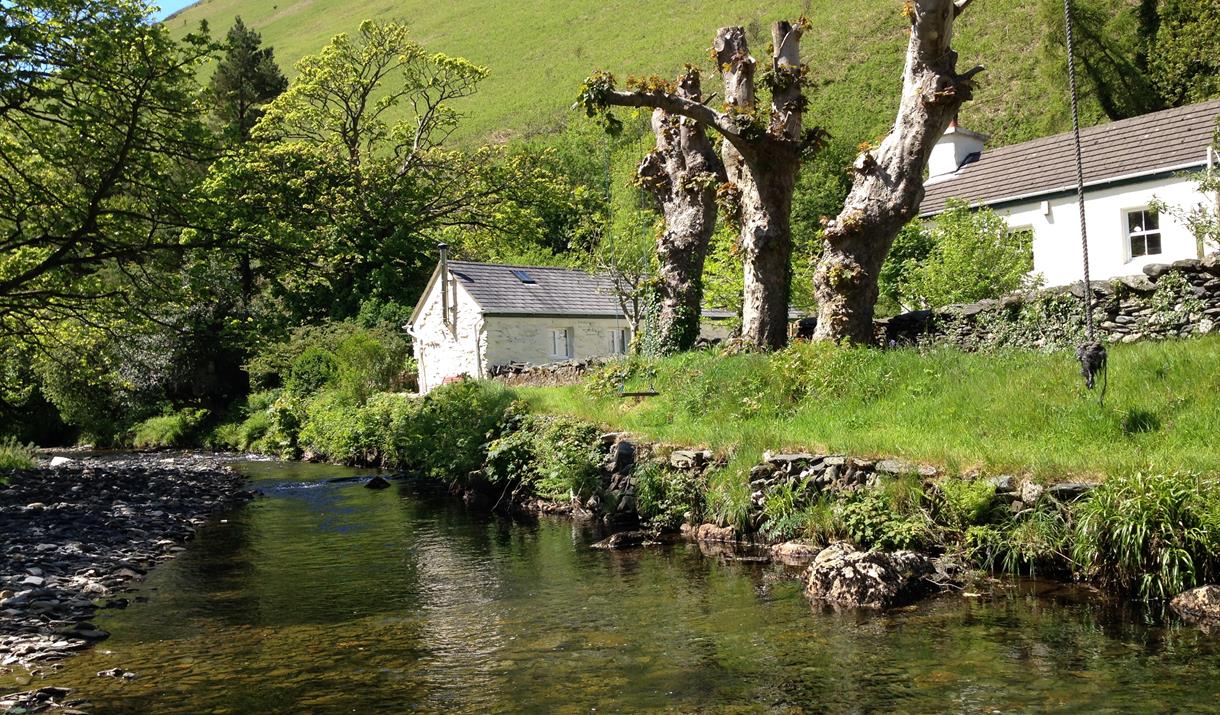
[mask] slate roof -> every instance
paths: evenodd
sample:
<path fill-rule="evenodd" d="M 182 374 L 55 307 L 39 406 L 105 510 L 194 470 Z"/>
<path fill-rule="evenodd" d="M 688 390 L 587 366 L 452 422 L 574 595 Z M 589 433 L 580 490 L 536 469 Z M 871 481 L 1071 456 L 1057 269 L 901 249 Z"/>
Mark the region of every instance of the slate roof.
<path fill-rule="evenodd" d="M 1085 186 L 1103 184 L 1119 180 L 1201 166 L 1206 163 L 1207 149 L 1213 138 L 1220 109 L 1220 99 L 1118 121 L 1082 130 L 1082 148 Z M 919 213 L 925 217 L 943 211 L 949 198 L 963 199 L 973 204 L 992 205 L 1067 191 L 1074 192 L 1076 183 L 1074 150 L 1071 132 L 982 152 L 981 158 L 960 168 L 952 177 L 928 186 Z"/>
<path fill-rule="evenodd" d="M 623 317 L 609 277 L 564 268 L 492 264 L 461 261 L 448 261 L 449 270 L 479 304 L 485 314 L 506 315 L 571 315 Z M 513 270 L 526 272 L 536 283 L 526 284 L 514 274 Z"/>

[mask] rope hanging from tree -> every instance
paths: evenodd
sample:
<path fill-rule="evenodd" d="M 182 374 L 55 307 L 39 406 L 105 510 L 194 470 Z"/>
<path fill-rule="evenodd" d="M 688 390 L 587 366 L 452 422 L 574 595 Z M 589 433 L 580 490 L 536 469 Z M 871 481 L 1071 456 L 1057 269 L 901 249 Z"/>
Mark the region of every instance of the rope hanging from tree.
<path fill-rule="evenodd" d="M 1071 0 L 1063 0 L 1068 66 L 1068 73 L 1076 168 L 1078 217 L 1081 239 L 1083 274 L 1082 290 L 1087 342 L 1077 347 L 1077 356 L 1081 364 L 1081 374 L 1088 389 L 1094 389 L 1098 374 L 1102 376 L 1102 387 L 1099 400 L 1103 405 L 1108 380 L 1106 372 L 1107 364 L 1107 350 L 1095 337 L 1086 219 L 1082 152 L 1074 55 L 1074 45 Z"/>

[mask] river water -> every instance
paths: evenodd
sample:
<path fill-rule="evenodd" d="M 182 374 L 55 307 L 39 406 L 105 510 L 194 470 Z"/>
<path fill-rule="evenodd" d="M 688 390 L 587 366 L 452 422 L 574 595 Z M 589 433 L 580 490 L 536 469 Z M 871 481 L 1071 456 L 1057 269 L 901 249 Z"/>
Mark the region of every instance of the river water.
<path fill-rule="evenodd" d="M 559 518 L 523 523 L 472 513 L 428 483 L 400 480 L 384 492 L 326 479 L 369 473 L 309 464 L 253 462 L 238 465 L 267 496 L 215 520 L 180 557 L 155 569 L 136 594 L 148 598 L 125 609 L 100 611 L 95 622 L 113 635 L 39 684 L 71 686 L 95 713 L 508 713 L 1093 712 L 1220 712 L 1220 639 L 1073 588 L 1029 581 L 999 585 L 978 596 L 946 595 L 894 614 L 838 613 L 813 608 L 779 566 L 707 556 L 691 544 L 612 553 L 587 548 L 598 537 L 585 527 Z M 115 666 L 137 673 L 130 681 L 94 675 Z"/>

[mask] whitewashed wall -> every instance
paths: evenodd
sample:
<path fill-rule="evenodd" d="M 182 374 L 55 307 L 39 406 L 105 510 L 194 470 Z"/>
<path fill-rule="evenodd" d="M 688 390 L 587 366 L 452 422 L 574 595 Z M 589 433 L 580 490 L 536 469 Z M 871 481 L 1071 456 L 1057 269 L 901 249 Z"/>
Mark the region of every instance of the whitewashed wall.
<path fill-rule="evenodd" d="M 555 329 L 568 329 L 572 331 L 572 359 L 580 359 L 611 354 L 610 330 L 629 328 L 628 321 L 609 318 L 577 318 L 560 316 L 544 317 L 504 316 L 486 316 L 486 365 L 502 365 L 515 362 L 541 364 L 566 358 L 556 358 L 552 353 L 551 331 Z"/>
<path fill-rule="evenodd" d="M 432 287 L 413 328 L 413 352 L 419 368 L 420 394 L 425 393 L 442 384 L 445 378 L 466 375 L 473 377 L 483 377 L 487 367 L 482 361 L 485 350 L 484 320 L 479 306 L 459 282 L 456 292 L 456 331 L 444 323 L 442 313 L 441 281 L 437 280 Z"/>
<path fill-rule="evenodd" d="M 1195 240 L 1186 228 L 1167 213 L 1160 214 L 1162 254 L 1131 258 L 1126 228 L 1126 211 L 1146 207 L 1154 198 L 1173 206 L 1190 207 L 1207 200 L 1190 179 L 1171 177 L 1113 188 L 1086 190 L 1086 200 L 1091 278 L 1098 280 L 1141 273 L 1145 265 L 1198 257 Z M 1043 202 L 1034 201 L 997 210 L 1013 229 L 1030 228 L 1034 235 L 1034 272 L 1043 274 L 1046 286 L 1066 285 L 1082 279 L 1081 245 L 1075 194 Z"/>

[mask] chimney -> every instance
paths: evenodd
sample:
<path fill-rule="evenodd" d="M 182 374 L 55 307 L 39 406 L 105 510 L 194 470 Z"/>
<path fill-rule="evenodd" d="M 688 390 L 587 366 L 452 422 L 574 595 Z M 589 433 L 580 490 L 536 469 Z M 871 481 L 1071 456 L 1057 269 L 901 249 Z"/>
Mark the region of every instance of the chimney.
<path fill-rule="evenodd" d="M 928 160 L 928 178 L 925 184 L 931 184 L 951 178 L 954 173 L 965 164 L 978 160 L 982 154 L 986 142 L 991 138 L 987 135 L 958 127 L 956 117 L 938 142 L 934 146 Z"/>
<path fill-rule="evenodd" d="M 438 243 L 439 263 L 439 276 L 441 284 L 442 306 L 442 321 L 446 324 L 450 324 L 450 307 L 449 284 L 449 277 L 447 263 L 447 254 L 448 246 L 444 243 Z"/>

